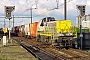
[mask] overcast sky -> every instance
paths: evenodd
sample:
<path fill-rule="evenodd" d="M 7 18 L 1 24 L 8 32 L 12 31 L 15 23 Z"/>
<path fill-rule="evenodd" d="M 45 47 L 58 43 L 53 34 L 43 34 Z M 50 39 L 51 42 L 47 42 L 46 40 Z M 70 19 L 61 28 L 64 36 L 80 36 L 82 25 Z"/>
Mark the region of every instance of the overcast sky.
<path fill-rule="evenodd" d="M 37 9 L 33 9 L 33 22 L 36 21 L 38 21 L 43 18 L 49 16 L 55 17 L 56 19 L 63 20 L 64 18 L 64 6 L 63 3 L 64 5 L 64 0 L 59 0 L 59 4 L 58 7 L 59 6 L 58 9 L 50 10 L 51 9 L 56 8 L 57 6 L 57 5 L 56 0 L 38 0 L 37 5 Z M 15 10 L 12 14 L 12 15 L 17 16 L 30 16 L 30 10 L 26 10 L 29 9 L 32 7 L 32 8 L 36 8 L 36 6 L 35 1 L 37 0 L 0 0 L 0 16 L 5 16 L 5 9 L 4 11 L 5 6 L 15 6 Z M 76 5 L 80 5 L 80 4 L 84 5 L 82 4 L 86 5 L 86 14 L 90 14 L 90 0 L 67 0 L 68 4 L 67 2 L 67 19 L 69 19 L 73 22 L 71 23 L 75 25 L 76 21 L 76 17 L 79 13 L 76 7 Z M 15 25 L 28 24 L 30 22 L 30 18 L 25 18 L 27 19 L 23 18 L 16 18 L 15 21 Z M 8 19 L 3 18 L 0 18 L 1 23 L 0 21 L 0 27 L 3 27 L 3 25 L 5 23 L 1 22 L 5 19 L 6 23 L 6 27 L 8 27 Z M 12 22 L 12 19 L 11 20 Z M 12 26 L 12 23 L 11 24 Z"/>

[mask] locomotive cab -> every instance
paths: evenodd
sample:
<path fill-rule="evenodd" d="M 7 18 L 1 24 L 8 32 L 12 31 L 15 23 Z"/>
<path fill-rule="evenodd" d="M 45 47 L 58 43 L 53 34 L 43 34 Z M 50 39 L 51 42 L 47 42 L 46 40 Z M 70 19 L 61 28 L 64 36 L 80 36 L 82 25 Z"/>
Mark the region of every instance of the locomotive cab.
<path fill-rule="evenodd" d="M 51 22 L 55 22 L 56 21 L 54 17 L 47 17 L 42 19 L 41 19 L 38 24 L 37 29 L 37 40 L 38 40 L 42 41 L 40 40 L 41 36 L 44 36 L 47 38 L 50 38 L 45 36 L 44 32 L 45 34 L 46 30 L 45 30 L 48 26 L 49 28 L 48 23 Z"/>
<path fill-rule="evenodd" d="M 38 31 L 41 32 L 39 31 L 43 31 L 44 27 L 45 26 L 49 26 L 47 24 L 48 22 L 52 22 L 56 20 L 55 19 L 54 17 L 48 17 L 41 19 L 39 22 L 37 28 L 38 26 Z"/>

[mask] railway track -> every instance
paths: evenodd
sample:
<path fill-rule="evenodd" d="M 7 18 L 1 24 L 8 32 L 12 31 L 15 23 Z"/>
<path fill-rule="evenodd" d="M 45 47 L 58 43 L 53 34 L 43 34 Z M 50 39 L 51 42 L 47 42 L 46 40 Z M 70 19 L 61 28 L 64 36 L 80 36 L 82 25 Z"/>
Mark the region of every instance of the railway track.
<path fill-rule="evenodd" d="M 47 54 L 46 55 L 50 56 L 51 59 L 53 56 L 53 59 L 58 60 L 90 60 L 90 54 L 87 53 L 80 50 L 74 49 L 67 49 L 69 50 L 63 49 L 53 48 L 52 46 L 48 45 L 46 45 L 42 43 L 35 41 L 35 39 L 30 39 L 32 40 L 21 37 L 14 37 L 12 38 L 18 41 L 18 42 L 28 47 L 28 48 L 32 48 L 36 51 L 34 52 L 39 51 L 38 55 L 40 52 Z M 42 56 L 43 56 L 43 55 L 42 54 Z M 47 59 L 48 59 L 48 58 L 47 57 Z M 49 60 L 50 60 L 50 59 L 49 58 Z"/>
<path fill-rule="evenodd" d="M 37 58 L 39 59 L 37 60 L 57 60 L 55 58 L 51 57 L 48 55 L 38 50 L 37 51 L 38 47 L 38 46 L 33 45 L 32 43 L 28 43 L 28 41 L 26 41 L 26 42 L 20 39 L 14 38 L 13 39 L 15 40 L 22 46 L 35 56 Z"/>

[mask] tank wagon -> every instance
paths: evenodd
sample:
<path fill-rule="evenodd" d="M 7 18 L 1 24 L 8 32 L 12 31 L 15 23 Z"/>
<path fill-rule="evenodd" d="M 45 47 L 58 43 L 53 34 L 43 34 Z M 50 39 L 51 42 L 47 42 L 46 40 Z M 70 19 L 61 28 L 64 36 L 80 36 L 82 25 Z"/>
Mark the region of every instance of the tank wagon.
<path fill-rule="evenodd" d="M 72 47 L 73 45 L 77 45 L 76 42 L 75 37 L 77 34 L 77 33 L 74 28 L 73 26 L 72 28 L 71 21 L 72 20 L 57 20 L 53 17 L 47 17 L 42 19 L 38 22 L 30 23 L 26 25 L 23 25 L 19 27 L 19 32 L 17 32 L 18 36 L 30 38 L 35 37 L 37 41 L 47 44 L 54 45 L 52 46 L 66 47 Z"/>

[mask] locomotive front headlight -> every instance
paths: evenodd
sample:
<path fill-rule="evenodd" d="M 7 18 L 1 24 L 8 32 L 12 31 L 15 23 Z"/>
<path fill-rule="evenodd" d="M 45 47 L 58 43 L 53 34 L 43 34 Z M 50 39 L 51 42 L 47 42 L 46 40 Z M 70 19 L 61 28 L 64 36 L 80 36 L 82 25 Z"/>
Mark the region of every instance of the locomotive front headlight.
<path fill-rule="evenodd" d="M 72 36 L 74 34 L 70 32 L 70 33 L 65 34 L 68 36 Z"/>
<path fill-rule="evenodd" d="M 73 35 L 73 33 L 68 33 L 71 35 Z"/>

